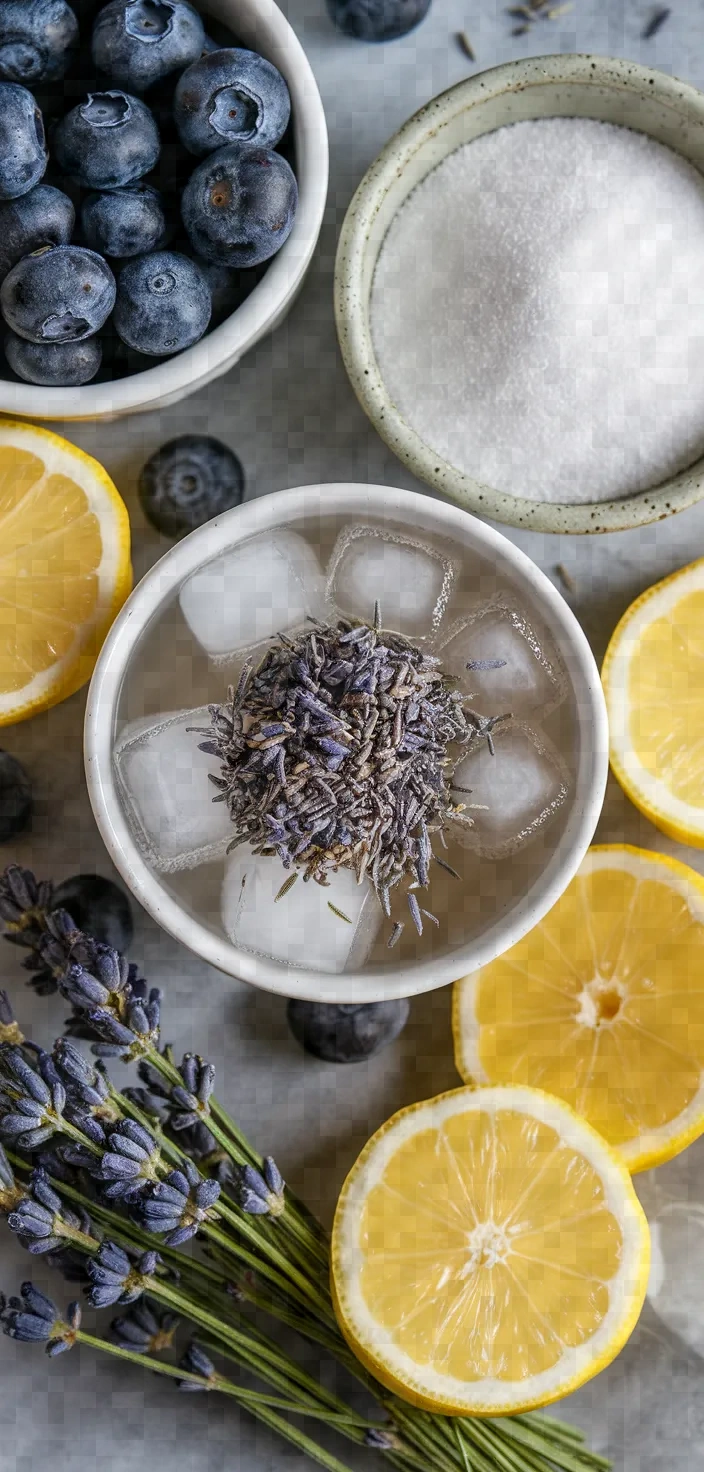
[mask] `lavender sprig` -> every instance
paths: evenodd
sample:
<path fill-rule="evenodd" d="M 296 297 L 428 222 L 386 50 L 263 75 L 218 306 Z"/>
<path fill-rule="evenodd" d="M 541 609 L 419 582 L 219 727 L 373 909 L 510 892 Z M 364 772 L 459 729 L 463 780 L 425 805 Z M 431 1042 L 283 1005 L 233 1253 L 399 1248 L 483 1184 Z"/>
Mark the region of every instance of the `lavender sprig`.
<path fill-rule="evenodd" d="M 12 1298 L 8 1301 L 0 1300 L 0 1322 L 5 1333 L 10 1337 L 20 1341 L 34 1343 L 45 1342 L 47 1354 L 53 1357 L 68 1350 L 75 1344 L 81 1321 L 81 1307 L 76 1301 L 70 1304 L 63 1319 L 55 1303 L 30 1282 L 24 1282 L 21 1287 L 21 1298 Z"/>
<path fill-rule="evenodd" d="M 112 1321 L 111 1330 L 115 1342 L 123 1348 L 145 1354 L 159 1353 L 172 1347 L 174 1337 L 180 1322 L 178 1316 L 168 1311 L 159 1310 L 158 1305 L 143 1297 L 130 1310 L 128 1314 L 117 1317 Z"/>
<path fill-rule="evenodd" d="M 29 1191 L 18 1201 L 14 1209 L 8 1213 L 8 1224 L 11 1230 L 16 1233 L 24 1247 L 33 1255 L 43 1254 L 65 1248 L 68 1242 L 84 1241 L 90 1238 L 93 1228 L 87 1213 L 83 1212 L 79 1215 L 68 1208 L 51 1185 L 45 1171 L 40 1168 L 32 1172 Z"/>

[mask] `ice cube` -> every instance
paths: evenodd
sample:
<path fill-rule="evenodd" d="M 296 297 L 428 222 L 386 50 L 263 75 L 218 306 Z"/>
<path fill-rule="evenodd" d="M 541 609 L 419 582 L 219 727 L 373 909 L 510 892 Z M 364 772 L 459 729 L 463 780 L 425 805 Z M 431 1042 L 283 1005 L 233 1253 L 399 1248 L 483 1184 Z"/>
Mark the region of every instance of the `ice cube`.
<path fill-rule="evenodd" d="M 704 1357 L 704 1275 L 701 1270 L 704 1259 L 704 1207 L 695 1203 L 673 1201 L 663 1206 L 649 1222 L 651 1233 L 651 1268 L 647 1294 L 649 1303 L 664 1324 L 692 1350 Z"/>
<path fill-rule="evenodd" d="M 291 889 L 277 901 L 276 895 L 294 871 L 285 869 L 277 858 L 253 854 L 249 846 L 234 849 L 227 861 L 222 896 L 222 918 L 225 931 L 232 942 L 243 949 L 265 955 L 295 967 L 303 967 L 334 974 L 364 965 L 383 919 L 382 910 L 369 882 L 357 885 L 353 871 L 342 869 L 330 875 L 329 887 L 322 887 L 313 880 L 306 882 L 299 876 Z"/>
<path fill-rule="evenodd" d="M 280 631 L 303 625 L 308 615 L 325 617 L 324 579 L 318 559 L 309 544 L 298 534 L 285 528 L 271 533 L 261 534 L 210 561 L 185 581 L 180 592 L 181 610 L 195 638 L 213 659 L 225 660 L 240 650 L 264 640 L 270 640 Z"/>
<path fill-rule="evenodd" d="M 191 868 L 224 854 L 234 832 L 225 803 L 213 802 L 217 790 L 208 779 L 209 773 L 218 774 L 220 764 L 216 758 L 199 750 L 199 743 L 207 737 L 188 731 L 188 727 L 208 727 L 210 723 L 208 707 L 165 714 L 156 722 L 153 717 L 132 722 L 123 731 L 114 751 L 114 762 L 126 812 L 136 841 L 155 868 L 162 872 Z"/>
<path fill-rule="evenodd" d="M 333 551 L 328 576 L 328 597 L 344 614 L 371 622 L 374 615 L 375 601 L 379 600 L 383 626 L 409 636 L 429 635 L 439 627 L 449 599 L 456 571 L 453 561 L 422 541 L 373 526 L 351 526 L 342 531 Z"/>
<path fill-rule="evenodd" d="M 458 677 L 464 690 L 471 694 L 479 710 L 486 715 L 509 713 L 522 717 L 538 712 L 543 716 L 556 708 L 567 694 L 567 679 L 557 654 L 543 636 L 539 635 L 519 608 L 509 602 L 497 600 L 471 613 L 459 628 L 439 650 L 443 669 Z M 471 661 L 475 668 L 466 668 Z"/>
<path fill-rule="evenodd" d="M 455 769 L 452 780 L 454 788 L 472 789 L 469 793 L 452 791 L 456 801 L 467 804 L 467 814 L 473 821 L 472 828 L 458 821 L 453 827 L 458 840 L 489 858 L 498 858 L 517 851 L 553 818 L 568 796 L 569 776 L 562 760 L 543 733 L 522 722 L 513 720 L 496 728 L 493 735 L 494 756 L 485 740 L 476 743 Z M 479 805 L 474 812 L 469 805 Z"/>

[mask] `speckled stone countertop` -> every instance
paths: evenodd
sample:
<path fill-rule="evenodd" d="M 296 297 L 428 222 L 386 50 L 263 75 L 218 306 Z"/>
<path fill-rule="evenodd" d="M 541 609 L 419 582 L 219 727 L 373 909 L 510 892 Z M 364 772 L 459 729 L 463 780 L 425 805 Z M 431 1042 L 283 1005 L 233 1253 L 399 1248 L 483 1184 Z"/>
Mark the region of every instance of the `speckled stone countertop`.
<path fill-rule="evenodd" d="M 307 285 L 287 321 L 226 378 L 168 411 L 103 425 L 69 424 L 67 436 L 104 462 L 133 512 L 136 575 L 140 576 L 168 545 L 147 529 L 137 505 L 134 482 L 142 462 L 163 440 L 187 430 L 212 432 L 232 444 L 244 461 L 250 496 L 307 483 L 352 479 L 421 489 L 371 430 L 355 401 L 337 352 L 332 313 L 332 273 L 337 229 L 357 182 L 386 139 L 415 108 L 472 70 L 453 38 L 461 28 L 469 33 L 481 67 L 548 50 L 610 53 L 660 67 L 704 86 L 704 9 L 694 0 L 678 0 L 666 25 L 650 43 L 639 38 L 652 9 L 647 0 L 574 0 L 573 10 L 517 39 L 499 0 L 435 0 L 430 18 L 407 39 L 378 48 L 345 41 L 330 28 L 322 0 L 282 0 L 312 60 L 329 120 L 332 172 L 326 224 Z M 273 1152 L 293 1185 L 329 1220 L 342 1179 L 369 1134 L 398 1107 L 457 1084 L 451 1059 L 448 991 L 416 1000 L 403 1038 L 372 1062 L 345 1069 L 305 1059 L 287 1033 L 282 1000 L 228 981 L 189 955 L 140 913 L 133 953 L 151 982 L 165 988 L 165 1037 L 214 1059 L 224 1100 L 261 1149 Z M 310 1463 L 216 1397 L 186 1398 L 131 1369 L 78 1352 L 55 1362 L 0 1337 L 0 1472 L 93 1472 L 96 1467 L 119 1472 L 215 1472 L 234 1466 L 246 1472 L 304 1472 Z M 704 1366 L 678 1349 L 647 1309 L 631 1342 L 612 1368 L 563 1406 L 584 1427 L 596 1449 L 609 1453 L 619 1472 L 693 1472 L 704 1466 Z M 653 527 L 589 540 L 508 532 L 550 575 L 563 563 L 575 585 L 568 598 L 600 659 L 617 618 L 641 589 L 704 552 L 704 504 Z M 58 878 L 80 870 L 111 872 L 90 812 L 83 779 L 81 733 L 85 696 L 80 694 L 44 716 L 2 733 L 3 743 L 26 762 L 37 788 L 37 812 L 31 836 L 9 853 L 42 875 Z M 611 782 L 598 836 L 603 841 L 626 841 L 672 853 L 704 871 L 704 854 L 682 849 L 656 832 Z M 7 946 L 0 954 L 0 985 L 11 987 L 23 1023 L 44 1043 L 54 1037 L 64 1010 L 56 998 L 38 1000 L 22 988 L 16 954 Z M 659 1174 L 704 1199 L 703 1140 Z M 10 1292 L 28 1273 L 29 1259 L 4 1232 L 0 1284 Z M 369 1455 L 343 1454 L 353 1467 L 370 1467 Z"/>

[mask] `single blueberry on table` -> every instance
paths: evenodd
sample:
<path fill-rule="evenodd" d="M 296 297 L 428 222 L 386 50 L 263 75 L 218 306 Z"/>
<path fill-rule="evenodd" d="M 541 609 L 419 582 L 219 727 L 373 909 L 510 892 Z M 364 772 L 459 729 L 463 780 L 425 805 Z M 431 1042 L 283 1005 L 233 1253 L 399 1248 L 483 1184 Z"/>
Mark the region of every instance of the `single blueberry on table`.
<path fill-rule="evenodd" d="M 356 1004 L 323 1004 L 314 1002 L 290 1000 L 287 1006 L 287 1020 L 292 1034 L 305 1051 L 327 1062 L 348 1063 L 358 1062 L 379 1052 L 399 1035 L 407 1022 L 409 1011 L 409 1001 L 402 999 L 378 1003 Z"/>
<path fill-rule="evenodd" d="M 32 812 L 32 792 L 30 780 L 22 764 L 8 752 L 0 747 L 0 844 L 12 839 L 28 827 Z"/>
<path fill-rule="evenodd" d="M 140 257 L 124 266 L 119 275 L 113 321 L 117 333 L 127 345 L 150 356 L 172 355 L 189 347 L 203 336 L 211 316 L 210 292 L 202 273 L 193 261 L 177 252 L 161 251 Z"/>
<path fill-rule="evenodd" d="M 67 911 L 79 929 L 96 940 L 124 954 L 129 950 L 133 939 L 134 927 L 129 900 L 122 890 L 110 880 L 101 876 L 80 873 L 61 882 L 52 893 L 52 908 Z"/>
<path fill-rule="evenodd" d="M 205 30 L 199 12 L 185 0 L 112 0 L 98 13 L 93 29 L 92 54 L 95 67 L 113 82 L 140 93 L 171 72 L 189 65 L 201 55 L 205 42 Z"/>
<path fill-rule="evenodd" d="M 0 82 L 0 199 L 5 200 L 18 198 L 29 192 L 39 181 L 46 171 L 48 156 L 42 114 L 32 94 L 23 86 L 10 82 Z"/>
<path fill-rule="evenodd" d="M 70 242 L 75 223 L 75 211 L 72 201 L 65 193 L 51 185 L 42 183 L 17 199 L 0 203 L 0 281 L 23 256 L 45 245 L 66 244 Z"/>
<path fill-rule="evenodd" d="M 0 305 L 6 323 L 17 335 L 35 343 L 58 343 L 77 342 L 89 337 L 99 330 L 113 309 L 116 292 L 115 278 L 109 266 L 98 254 L 78 246 L 63 245 L 43 249 L 23 258 L 6 276 L 0 288 Z"/>
<path fill-rule="evenodd" d="M 50 387 L 78 387 L 90 382 L 99 371 L 102 360 L 102 345 L 97 335 L 78 342 L 33 343 L 10 332 L 5 337 L 5 354 L 8 364 L 21 379 L 34 385 Z"/>
<path fill-rule="evenodd" d="M 182 195 L 182 219 L 194 250 L 206 259 L 233 267 L 245 268 L 257 265 L 276 254 L 290 234 L 294 221 L 298 197 L 296 180 L 291 168 L 278 153 L 257 147 L 230 145 L 209 156 L 195 169 Z"/>
<path fill-rule="evenodd" d="M 152 251 L 161 241 L 166 228 L 166 221 L 159 192 L 146 184 L 139 183 L 120 190 L 89 194 L 84 201 L 81 213 L 83 235 L 88 246 L 106 256 L 118 258 L 127 258 Z"/>
<path fill-rule="evenodd" d="M 146 517 L 160 532 L 173 537 L 184 535 L 221 513 L 239 504 L 244 494 L 244 473 L 238 457 L 220 440 L 208 436 L 189 434 L 174 439 L 162 446 L 143 466 L 139 480 L 139 498 Z"/>
<path fill-rule="evenodd" d="M 31 86 L 39 82 L 54 81 L 63 78 L 77 48 L 79 32 L 78 20 L 66 0 L 3 0 L 0 4 L 0 78 Z"/>
<path fill-rule="evenodd" d="M 344 34 L 353 38 L 373 42 L 381 42 L 400 38 L 412 30 L 424 19 L 430 8 L 431 0 L 326 0 L 328 11 L 335 26 Z"/>
<path fill-rule="evenodd" d="M 158 129 L 149 108 L 139 99 L 119 90 L 89 93 L 86 100 L 75 107 L 57 124 L 52 137 L 53 152 L 61 169 L 85 189 L 99 190 L 121 188 L 139 180 L 157 164 L 160 146 Z"/>
<path fill-rule="evenodd" d="M 231 48 L 219 50 L 200 58 L 180 76 L 174 95 L 174 117 L 181 140 L 193 154 L 205 154 L 232 143 L 249 143 L 272 149 L 283 136 L 290 118 L 290 99 L 287 85 L 276 67 L 259 55 L 247 50 Z"/>

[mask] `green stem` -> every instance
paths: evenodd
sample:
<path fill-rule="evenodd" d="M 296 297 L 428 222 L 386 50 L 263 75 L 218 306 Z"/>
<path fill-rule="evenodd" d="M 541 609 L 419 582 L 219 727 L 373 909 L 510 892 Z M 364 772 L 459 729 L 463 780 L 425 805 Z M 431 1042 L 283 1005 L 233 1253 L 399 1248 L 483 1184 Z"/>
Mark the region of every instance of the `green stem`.
<path fill-rule="evenodd" d="M 151 1357 L 126 1350 L 82 1331 L 77 1331 L 77 1341 L 93 1349 L 112 1354 L 117 1358 L 149 1368 L 152 1372 L 172 1378 L 193 1383 L 207 1390 L 214 1389 L 233 1398 L 258 1419 L 280 1434 L 330 1472 L 352 1472 L 348 1465 L 343 1463 L 304 1433 L 277 1414 L 267 1403 L 267 1398 L 245 1389 L 219 1376 L 212 1387 L 202 1376 L 190 1373 Z M 287 1406 L 291 1411 L 297 1408 Z"/>

